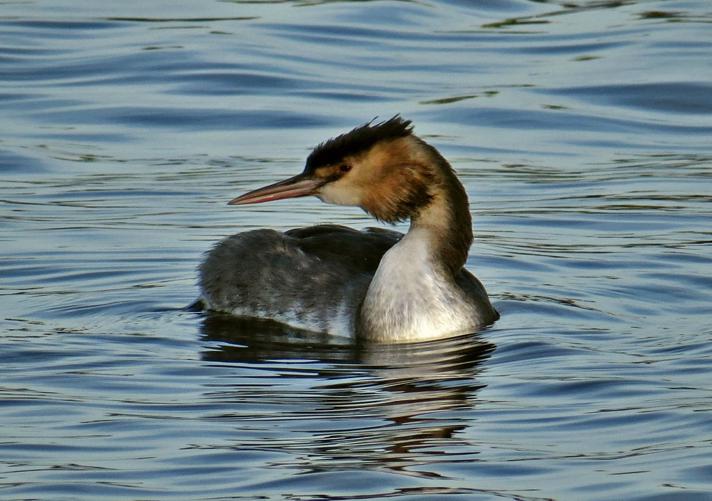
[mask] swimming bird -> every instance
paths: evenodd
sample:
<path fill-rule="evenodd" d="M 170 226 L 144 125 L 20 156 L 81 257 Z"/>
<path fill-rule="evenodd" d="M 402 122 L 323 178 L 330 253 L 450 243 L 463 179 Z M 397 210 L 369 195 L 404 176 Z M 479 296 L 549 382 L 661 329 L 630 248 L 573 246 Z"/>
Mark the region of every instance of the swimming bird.
<path fill-rule="evenodd" d="M 280 232 L 265 228 L 228 236 L 209 251 L 198 272 L 202 304 L 209 309 L 246 317 L 269 319 L 306 330 L 331 333 L 386 343 L 413 342 L 448 337 L 474 331 L 499 319 L 481 282 L 464 268 L 473 237 L 467 194 L 448 161 L 433 147 L 414 134 L 412 122 L 397 116 L 377 124 L 372 121 L 320 144 L 309 154 L 303 172 L 293 177 L 249 192 L 231 200 L 228 205 L 245 205 L 313 195 L 325 203 L 359 207 L 378 220 L 389 223 L 411 220 L 407 234 L 380 228 L 368 228 L 362 231 L 336 225 L 319 225 Z"/>

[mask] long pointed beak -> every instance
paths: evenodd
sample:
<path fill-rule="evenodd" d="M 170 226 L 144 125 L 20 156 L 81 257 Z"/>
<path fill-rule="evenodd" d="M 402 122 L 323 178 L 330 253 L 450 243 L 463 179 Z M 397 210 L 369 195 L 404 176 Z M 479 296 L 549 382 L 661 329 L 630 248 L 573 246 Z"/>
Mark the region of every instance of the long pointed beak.
<path fill-rule="evenodd" d="M 300 174 L 291 178 L 257 189 L 249 192 L 231 200 L 227 205 L 240 205 L 261 203 L 266 202 L 283 199 L 307 196 L 315 194 L 318 188 L 324 184 L 324 180 L 307 178 L 304 174 Z"/>

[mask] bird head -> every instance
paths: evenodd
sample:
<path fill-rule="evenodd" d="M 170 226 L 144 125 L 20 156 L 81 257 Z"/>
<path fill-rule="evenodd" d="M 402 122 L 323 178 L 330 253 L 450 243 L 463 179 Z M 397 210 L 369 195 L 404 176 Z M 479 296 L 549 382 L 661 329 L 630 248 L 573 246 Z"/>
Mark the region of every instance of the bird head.
<path fill-rule="evenodd" d="M 370 122 L 320 144 L 308 156 L 304 170 L 299 174 L 288 179 L 252 191 L 229 201 L 230 205 L 252 204 L 313 195 L 327 203 L 360 207 L 378 219 L 388 222 L 400 221 L 413 216 L 421 208 L 429 203 L 434 193 L 432 187 L 436 176 L 432 165 L 439 163 L 432 158 L 439 155 L 434 149 L 412 134 L 412 123 L 397 116 L 379 123 Z"/>

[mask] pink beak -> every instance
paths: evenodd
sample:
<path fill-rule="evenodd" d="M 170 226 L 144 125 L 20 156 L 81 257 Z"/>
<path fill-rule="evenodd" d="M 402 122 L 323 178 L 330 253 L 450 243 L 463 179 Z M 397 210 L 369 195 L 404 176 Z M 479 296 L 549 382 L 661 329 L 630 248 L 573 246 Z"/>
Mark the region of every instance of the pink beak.
<path fill-rule="evenodd" d="M 300 174 L 291 178 L 251 191 L 236 198 L 228 202 L 228 205 L 241 205 L 261 203 L 270 201 L 314 195 L 320 187 L 324 184 L 324 180 L 307 178 L 304 174 Z"/>

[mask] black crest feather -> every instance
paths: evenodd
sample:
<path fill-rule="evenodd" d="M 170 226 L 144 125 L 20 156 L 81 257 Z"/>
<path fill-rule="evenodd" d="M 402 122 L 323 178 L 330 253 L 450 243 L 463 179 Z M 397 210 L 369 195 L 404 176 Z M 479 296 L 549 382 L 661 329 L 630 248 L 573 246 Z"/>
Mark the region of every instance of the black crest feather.
<path fill-rule="evenodd" d="M 357 154 L 368 150 L 380 141 L 405 137 L 411 134 L 413 129 L 411 121 L 402 119 L 398 114 L 388 120 L 377 123 L 369 122 L 346 133 L 326 141 L 318 145 L 307 158 L 305 172 L 310 172 L 321 166 L 335 164 L 346 156 Z"/>

